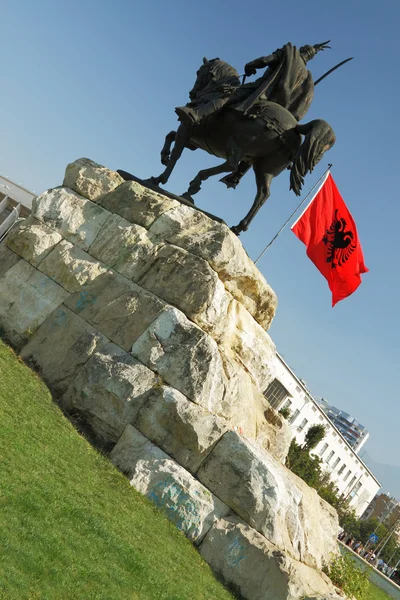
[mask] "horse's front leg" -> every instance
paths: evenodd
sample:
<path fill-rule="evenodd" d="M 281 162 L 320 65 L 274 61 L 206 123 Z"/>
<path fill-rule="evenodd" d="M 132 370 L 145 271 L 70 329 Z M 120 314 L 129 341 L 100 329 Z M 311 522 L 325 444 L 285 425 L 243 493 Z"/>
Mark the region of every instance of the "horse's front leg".
<path fill-rule="evenodd" d="M 266 172 L 263 163 L 256 163 L 253 166 L 255 174 L 257 187 L 257 191 L 255 199 L 251 208 L 247 215 L 242 219 L 238 225 L 231 228 L 234 234 L 238 235 L 243 231 L 247 230 L 251 222 L 259 210 L 269 197 L 270 193 L 270 186 L 273 178 L 272 174 Z"/>
<path fill-rule="evenodd" d="M 225 162 L 218 166 L 203 170 L 201 170 L 191 182 L 188 190 L 185 195 L 188 196 L 194 195 L 200 191 L 202 182 L 213 176 L 229 171 L 232 171 L 237 169 L 241 156 L 241 150 L 237 145 L 234 139 L 230 139 L 227 143 L 227 154 L 226 152 L 227 159 Z"/>
<path fill-rule="evenodd" d="M 181 124 L 178 129 L 176 133 L 175 141 L 173 149 L 169 160 L 165 170 L 157 177 L 151 177 L 152 182 L 157 185 L 161 184 L 165 184 L 168 180 L 187 143 L 189 142 L 190 138 L 190 128 L 183 124 Z"/>
<path fill-rule="evenodd" d="M 218 166 L 203 170 L 201 170 L 191 182 L 188 191 L 185 193 L 190 196 L 195 194 L 200 191 L 202 182 L 206 180 L 210 177 L 232 170 L 231 162 L 227 161 L 222 164 Z"/>

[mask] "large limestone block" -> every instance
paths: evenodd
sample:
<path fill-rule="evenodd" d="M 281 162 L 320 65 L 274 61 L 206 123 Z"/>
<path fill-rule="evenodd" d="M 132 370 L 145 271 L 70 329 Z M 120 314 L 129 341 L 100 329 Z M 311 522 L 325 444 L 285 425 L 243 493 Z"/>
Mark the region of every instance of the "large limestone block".
<path fill-rule="evenodd" d="M 53 229 L 30 216 L 27 220 L 23 221 L 17 226 L 13 228 L 6 238 L 6 245 L 18 255 L 35 267 L 37 267 L 41 262 L 53 249 L 62 239 L 62 236 Z"/>
<path fill-rule="evenodd" d="M 223 371 L 221 359 L 216 342 L 198 327 L 186 318 L 184 314 L 172 307 L 168 307 L 146 330 L 143 334 L 132 346 L 132 355 L 161 376 L 166 383 L 177 389 L 188 398 L 211 412 L 215 413 L 225 393 L 225 377 Z"/>
<path fill-rule="evenodd" d="M 136 360 L 132 356 L 113 344 L 108 344 L 95 353 L 82 368 L 62 399 L 61 403 L 64 409 L 71 413 L 79 413 L 95 434 L 97 439 L 103 442 L 116 442 L 122 434 L 126 425 L 134 423 L 140 409 L 159 384 L 157 376 L 146 367 Z"/>
<path fill-rule="evenodd" d="M 79 291 L 83 286 L 88 284 L 107 271 L 107 268 L 78 247 L 63 239 L 46 257 L 39 266 L 39 270 L 43 272 L 69 292 L 73 293 Z"/>
<path fill-rule="evenodd" d="M 0 244 L 0 278 L 10 269 L 17 263 L 22 259 L 7 247 L 4 242 Z"/>
<path fill-rule="evenodd" d="M 337 597 L 334 587 L 325 575 L 290 557 L 281 551 L 264 537 L 238 518 L 233 516 L 218 520 L 208 533 L 200 546 L 201 555 L 217 574 L 246 600 L 302 600 L 309 596 L 319 596 L 332 600 Z"/>
<path fill-rule="evenodd" d="M 270 337 L 262 327 L 256 322 L 245 308 L 236 300 L 232 300 L 229 305 L 227 316 L 224 325 L 224 331 L 219 343 L 223 348 L 224 353 L 235 358 L 239 363 L 243 365 L 247 372 L 251 375 L 254 382 L 260 391 L 264 391 L 268 386 L 274 377 L 275 369 L 275 360 L 276 348 Z"/>
<path fill-rule="evenodd" d="M 226 420 L 241 433 L 250 438 L 255 439 L 257 432 L 257 405 L 256 401 L 259 393 L 255 387 L 250 376 L 244 368 L 235 360 L 221 352 L 220 353 L 225 379 L 225 393 L 219 405 L 215 407 L 215 412 Z"/>
<path fill-rule="evenodd" d="M 161 313 L 166 304 L 149 292 L 117 273 L 107 271 L 68 299 L 67 306 L 95 327 L 117 345 L 128 351 L 134 343 Z"/>
<path fill-rule="evenodd" d="M 149 269 L 163 243 L 150 234 L 145 228 L 139 225 L 132 224 L 118 215 L 113 214 L 106 223 L 90 248 L 90 254 L 94 257 L 106 264 L 133 281 L 138 282 L 143 274 Z"/>
<path fill-rule="evenodd" d="M 239 240 L 225 224 L 217 223 L 202 213 L 193 208 L 184 205 L 180 205 L 160 216 L 151 227 L 150 231 L 171 243 L 197 255 L 206 260 L 217 273 L 227 289 L 250 313 L 263 328 L 268 329 L 275 314 L 277 303 L 276 295 L 248 256 Z"/>
<path fill-rule="evenodd" d="M 257 444 L 261 446 L 284 464 L 287 456 L 293 435 L 290 428 L 289 424 L 285 418 L 271 407 L 264 397 L 260 394 L 259 399 L 257 419 L 257 431 L 256 438 Z"/>
<path fill-rule="evenodd" d="M 181 205 L 178 201 L 171 199 L 133 181 L 125 182 L 115 190 L 97 199 L 98 203 L 110 212 L 115 213 L 132 223 L 135 223 L 144 227 L 149 228 L 157 218 L 166 212 Z"/>
<path fill-rule="evenodd" d="M 216 274 L 206 261 L 176 246 L 166 245 L 157 252 L 152 263 L 145 274 L 140 278 L 139 284 L 178 308 L 189 318 L 215 338 L 219 337 L 226 328 L 226 317 L 231 297 L 227 292 Z"/>
<path fill-rule="evenodd" d="M 132 426 L 127 425 L 123 434 L 111 453 L 111 459 L 116 466 L 128 475 L 131 483 L 137 490 L 144 494 L 157 506 L 164 511 L 167 516 L 192 542 L 199 543 L 217 518 L 229 514 L 229 508 L 205 488 L 189 473 L 179 465 Z"/>
<path fill-rule="evenodd" d="M 61 396 L 72 382 L 82 367 L 96 351 L 110 341 L 102 335 L 78 316 L 63 305 L 54 311 L 38 329 L 21 352 L 21 356 L 39 369 L 50 388 L 57 397 Z"/>
<path fill-rule="evenodd" d="M 299 560 L 314 568 L 321 569 L 325 558 L 336 551 L 337 515 L 321 510 L 321 500 L 314 490 L 289 471 L 275 458 L 248 440 L 244 440 L 236 432 L 228 432 L 222 438 L 203 463 L 197 473 L 199 480 L 253 527 L 279 548 Z"/>
<path fill-rule="evenodd" d="M 109 213 L 99 206 L 83 198 L 71 189 L 62 187 L 49 190 L 45 192 L 33 201 L 32 213 L 35 218 L 47 224 L 58 232 L 69 241 L 81 247 L 82 249 L 87 251 L 100 231 L 106 220 L 110 217 Z"/>
<path fill-rule="evenodd" d="M 30 337 L 47 317 L 67 298 L 69 294 L 57 284 L 23 260 L 20 260 L 0 277 L 0 326 L 8 340 L 19 349 Z"/>
<path fill-rule="evenodd" d="M 117 173 L 103 166 L 102 166 L 87 158 L 80 158 L 67 166 L 64 179 L 63 186 L 70 188 L 90 200 L 95 201 L 101 196 L 113 190 L 124 182 L 123 178 Z"/>
<path fill-rule="evenodd" d="M 138 418 L 135 425 L 142 433 L 160 447 L 186 469 L 193 473 L 197 471 L 200 465 L 211 450 L 228 428 L 224 422 L 189 400 L 178 391 L 170 387 L 162 386 L 152 392 L 150 397 L 138 414 Z"/>

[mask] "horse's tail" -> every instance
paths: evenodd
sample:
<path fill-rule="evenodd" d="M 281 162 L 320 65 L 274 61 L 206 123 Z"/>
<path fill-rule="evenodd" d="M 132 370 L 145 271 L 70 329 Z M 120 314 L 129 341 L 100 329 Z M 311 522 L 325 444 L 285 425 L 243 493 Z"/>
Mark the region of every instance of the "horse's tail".
<path fill-rule="evenodd" d="M 336 140 L 334 132 L 328 123 L 323 120 L 318 119 L 303 125 L 297 125 L 295 129 L 298 133 L 305 135 L 305 139 L 297 152 L 292 165 L 290 179 L 290 187 L 296 195 L 300 195 L 302 187 L 304 183 L 304 178 L 308 171 L 310 174 L 323 156 L 325 152 L 333 146 Z"/>

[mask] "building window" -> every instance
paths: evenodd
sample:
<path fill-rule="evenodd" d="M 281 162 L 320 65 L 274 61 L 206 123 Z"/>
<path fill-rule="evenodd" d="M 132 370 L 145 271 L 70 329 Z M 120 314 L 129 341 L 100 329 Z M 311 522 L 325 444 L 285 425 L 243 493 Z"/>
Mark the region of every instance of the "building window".
<path fill-rule="evenodd" d="M 358 481 L 356 485 L 354 487 L 350 494 L 350 497 L 354 497 L 359 491 L 362 485 L 362 482 L 360 481 Z"/>
<path fill-rule="evenodd" d="M 319 454 L 319 456 L 322 456 L 324 454 L 328 447 L 328 443 L 324 443 L 324 444 Z"/>
<path fill-rule="evenodd" d="M 353 476 L 353 477 L 349 484 L 349 488 L 351 488 L 353 484 L 354 484 L 356 480 L 356 476 Z"/>
<path fill-rule="evenodd" d="M 304 418 L 300 424 L 297 429 L 298 432 L 300 432 L 304 429 L 308 422 L 308 420 Z"/>
<path fill-rule="evenodd" d="M 312 406 L 312 411 L 314 412 L 318 411 L 317 410 L 315 406 Z"/>
<path fill-rule="evenodd" d="M 264 395 L 273 408 L 278 408 L 282 402 L 283 402 L 291 395 L 288 391 L 281 383 L 278 379 L 274 379 L 265 391 Z"/>
<path fill-rule="evenodd" d="M 301 392 L 301 388 L 297 385 L 295 389 L 296 391 L 296 392 L 300 393 Z"/>
<path fill-rule="evenodd" d="M 340 468 L 338 472 L 338 475 L 341 475 L 345 469 L 346 467 L 346 466 L 344 463 Z"/>
<path fill-rule="evenodd" d="M 282 409 L 289 409 L 292 403 L 290 399 L 286 400 L 286 401 L 281 408 Z"/>
<path fill-rule="evenodd" d="M 335 469 L 339 463 L 340 462 L 340 458 L 339 457 L 337 458 L 336 459 L 332 466 L 332 469 Z"/>
<path fill-rule="evenodd" d="M 351 474 L 351 470 L 349 470 L 346 475 L 344 479 L 345 482 Z"/>
<path fill-rule="evenodd" d="M 293 413 L 289 420 L 290 424 L 293 424 L 297 418 L 300 413 L 300 410 L 298 409 L 296 409 Z"/>
<path fill-rule="evenodd" d="M 332 450 L 327 457 L 326 462 L 328 465 L 330 461 L 334 455 L 334 451 Z"/>

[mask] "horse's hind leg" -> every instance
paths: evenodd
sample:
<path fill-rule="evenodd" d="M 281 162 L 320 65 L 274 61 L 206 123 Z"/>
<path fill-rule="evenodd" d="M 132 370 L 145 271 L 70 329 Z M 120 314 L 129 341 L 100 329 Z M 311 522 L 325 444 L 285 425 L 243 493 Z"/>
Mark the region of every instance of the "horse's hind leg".
<path fill-rule="evenodd" d="M 190 130 L 185 124 L 181 124 L 178 129 L 176 133 L 174 146 L 172 152 L 166 168 L 163 173 L 157 177 L 151 177 L 151 181 L 157 185 L 160 184 L 165 184 L 168 180 L 187 143 L 189 142 L 190 136 Z M 167 148 L 167 138 L 163 150 Z M 166 137 L 172 136 L 172 132 Z"/>
<path fill-rule="evenodd" d="M 257 191 L 255 199 L 251 208 L 247 215 L 242 219 L 238 225 L 231 228 L 232 231 L 237 235 L 248 229 L 249 225 L 261 207 L 266 201 L 270 194 L 270 187 L 273 175 L 265 171 L 265 165 L 264 161 L 259 161 L 254 163 L 253 167 L 255 174 L 257 187 Z"/>
<path fill-rule="evenodd" d="M 161 163 L 165 166 L 167 166 L 170 159 L 170 153 L 172 144 L 175 140 L 177 135 L 177 131 L 171 131 L 166 136 L 164 145 L 161 151 Z"/>

